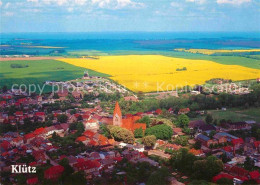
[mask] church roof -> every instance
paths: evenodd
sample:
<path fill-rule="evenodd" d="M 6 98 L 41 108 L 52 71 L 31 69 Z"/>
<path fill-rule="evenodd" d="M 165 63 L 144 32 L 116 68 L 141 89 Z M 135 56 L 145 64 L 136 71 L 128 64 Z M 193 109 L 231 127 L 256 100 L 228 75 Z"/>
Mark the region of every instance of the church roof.
<path fill-rule="evenodd" d="M 116 114 L 120 117 L 122 116 L 121 110 L 119 105 L 117 101 L 116 103 L 113 116 L 117 115 Z"/>

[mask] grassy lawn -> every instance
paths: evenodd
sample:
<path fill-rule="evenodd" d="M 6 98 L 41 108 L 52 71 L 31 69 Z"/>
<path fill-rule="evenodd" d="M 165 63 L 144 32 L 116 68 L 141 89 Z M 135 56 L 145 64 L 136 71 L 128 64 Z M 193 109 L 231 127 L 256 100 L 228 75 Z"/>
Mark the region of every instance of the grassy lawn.
<path fill-rule="evenodd" d="M 78 67 L 62 62 L 54 60 L 25 60 L 21 61 L 0 61 L 0 86 L 7 85 L 9 88 L 12 87 L 12 84 L 26 84 L 24 85 L 32 84 L 36 84 L 42 85 L 45 81 L 49 81 L 53 80 L 58 81 L 64 81 L 79 78 L 83 76 L 85 68 Z M 104 77 L 109 76 L 92 70 L 88 70 L 89 74 L 92 75 Z M 23 66 L 29 66 L 24 68 L 12 68 L 10 64 L 19 64 Z"/>
<path fill-rule="evenodd" d="M 231 120 L 235 122 L 239 121 L 254 120 L 258 122 L 260 122 L 260 108 L 250 108 L 248 109 L 227 109 L 226 111 L 218 110 L 214 110 L 208 111 L 208 113 L 212 114 L 213 118 L 219 120 L 223 119 L 227 120 Z"/>

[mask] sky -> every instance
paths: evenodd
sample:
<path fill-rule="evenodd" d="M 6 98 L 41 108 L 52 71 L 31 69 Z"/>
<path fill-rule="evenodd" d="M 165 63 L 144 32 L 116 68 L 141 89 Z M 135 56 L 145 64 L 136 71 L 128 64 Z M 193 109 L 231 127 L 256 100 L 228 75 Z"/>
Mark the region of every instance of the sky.
<path fill-rule="evenodd" d="M 251 32 L 255 31 L 260 32 L 260 0 L 0 0 L 0 32 L 12 32 L 97 32 L 132 31 L 165 32 L 213 32 L 211 31 L 220 32 Z"/>

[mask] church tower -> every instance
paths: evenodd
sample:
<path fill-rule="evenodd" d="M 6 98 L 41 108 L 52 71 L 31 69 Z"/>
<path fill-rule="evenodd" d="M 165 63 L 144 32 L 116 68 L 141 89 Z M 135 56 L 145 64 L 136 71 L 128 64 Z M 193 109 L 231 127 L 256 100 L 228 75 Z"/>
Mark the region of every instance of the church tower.
<path fill-rule="evenodd" d="M 116 126 L 120 126 L 121 128 L 122 122 L 122 115 L 120 107 L 117 101 L 116 103 L 113 115 L 113 125 Z"/>

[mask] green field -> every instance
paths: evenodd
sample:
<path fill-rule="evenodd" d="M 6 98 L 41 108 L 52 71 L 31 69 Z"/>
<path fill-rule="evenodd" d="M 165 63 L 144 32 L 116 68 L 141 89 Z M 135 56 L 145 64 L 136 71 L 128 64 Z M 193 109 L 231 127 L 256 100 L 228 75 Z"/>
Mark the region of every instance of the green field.
<path fill-rule="evenodd" d="M 12 84 L 23 84 L 27 85 L 32 84 L 37 84 L 42 85 L 46 81 L 63 81 L 70 80 L 82 77 L 86 69 L 84 68 L 78 67 L 62 62 L 54 60 L 25 60 L 21 61 L 0 61 L 0 87 L 7 85 L 9 88 L 12 87 Z M 96 72 L 92 70 L 88 70 L 90 76 L 94 76 L 107 77 L 108 75 Z M 12 68 L 11 65 L 12 64 L 29 65 L 25 68 Z"/>
<path fill-rule="evenodd" d="M 241 121 L 254 120 L 258 122 L 260 122 L 260 108 L 251 108 L 247 109 L 228 109 L 225 111 L 220 110 L 216 110 L 208 111 L 208 113 L 212 115 L 214 119 L 221 120 L 221 119 L 230 120 L 236 122 Z"/>

